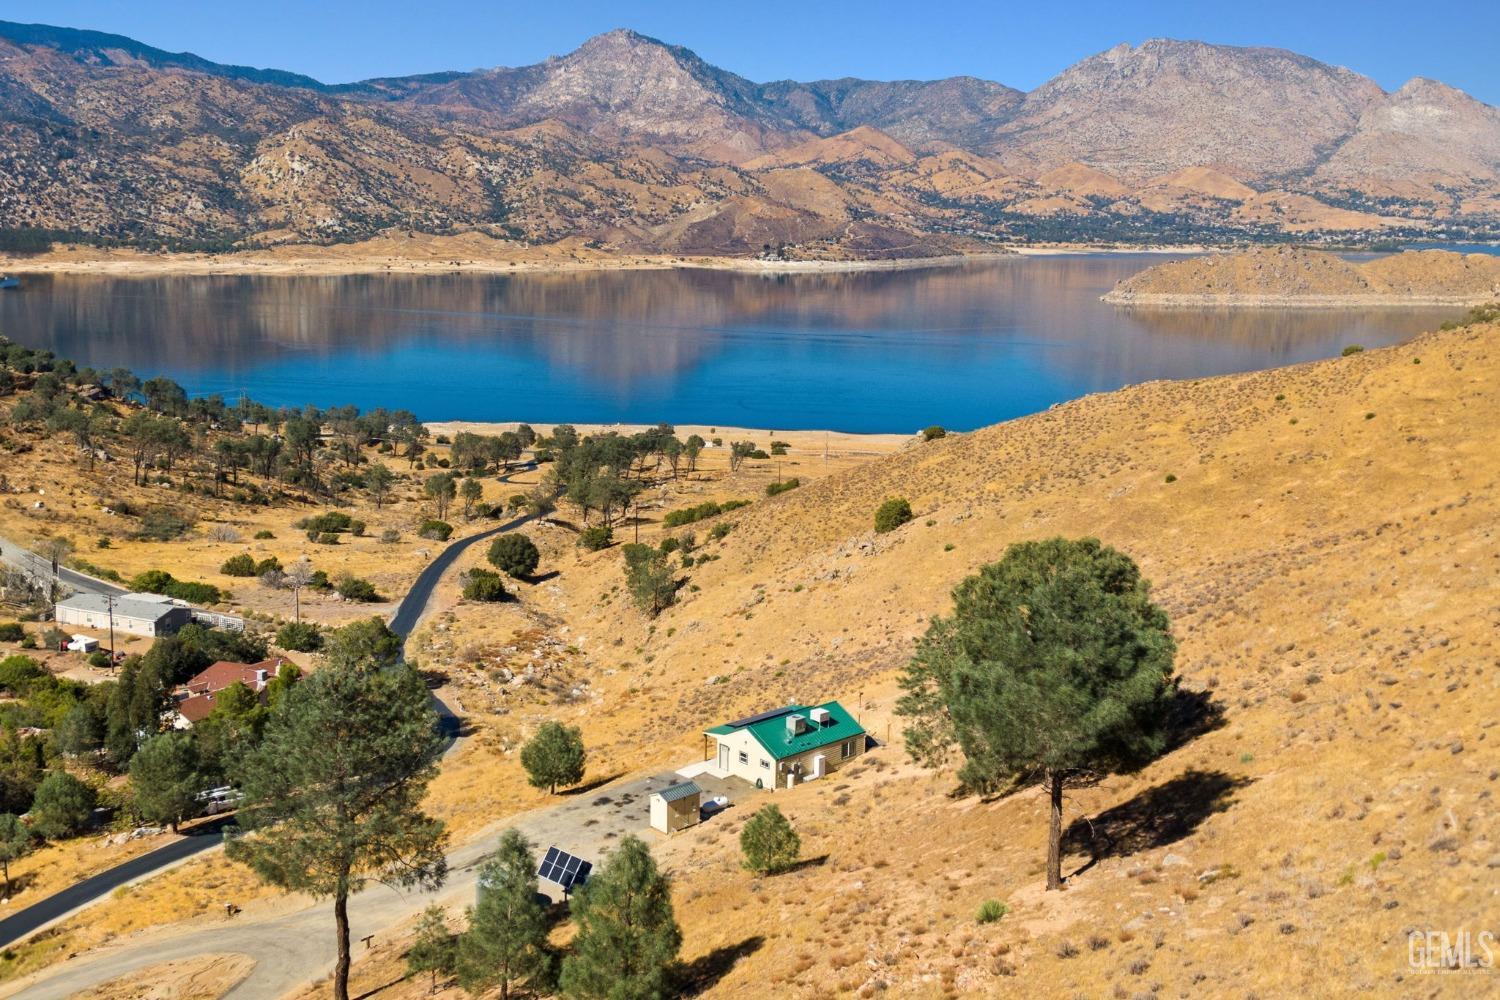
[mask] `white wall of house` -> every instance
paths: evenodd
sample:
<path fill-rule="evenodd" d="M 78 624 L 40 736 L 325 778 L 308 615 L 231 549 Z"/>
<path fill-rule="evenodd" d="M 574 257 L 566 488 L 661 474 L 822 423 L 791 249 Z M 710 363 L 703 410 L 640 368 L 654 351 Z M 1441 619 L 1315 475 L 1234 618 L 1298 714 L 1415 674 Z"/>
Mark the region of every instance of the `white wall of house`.
<path fill-rule="evenodd" d="M 716 736 L 716 769 L 743 779 L 753 784 L 760 781 L 765 788 L 773 788 L 777 785 L 775 760 L 747 728 L 727 735 Z"/>

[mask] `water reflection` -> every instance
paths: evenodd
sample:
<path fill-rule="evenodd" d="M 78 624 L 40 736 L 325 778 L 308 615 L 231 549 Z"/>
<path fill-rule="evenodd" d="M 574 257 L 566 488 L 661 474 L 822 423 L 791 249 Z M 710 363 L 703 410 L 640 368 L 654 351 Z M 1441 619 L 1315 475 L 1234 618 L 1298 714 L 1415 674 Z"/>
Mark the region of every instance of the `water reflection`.
<path fill-rule="evenodd" d="M 268 402 L 404 406 L 429 419 L 649 420 L 904 431 L 933 421 L 964 429 L 1042 408 L 1060 400 L 1145 379 L 1191 377 L 1327 357 L 1353 341 L 1372 347 L 1404 339 L 1455 314 L 1452 310 L 1356 311 L 1122 311 L 1097 301 L 1114 283 L 1161 258 L 1080 256 L 1024 259 L 910 271 L 763 276 L 709 270 L 501 276 L 203 277 L 120 279 L 82 276 L 32 277 L 21 292 L 0 294 L 0 333 L 101 368 L 124 364 L 144 373 L 167 372 L 196 392 L 246 393 Z"/>

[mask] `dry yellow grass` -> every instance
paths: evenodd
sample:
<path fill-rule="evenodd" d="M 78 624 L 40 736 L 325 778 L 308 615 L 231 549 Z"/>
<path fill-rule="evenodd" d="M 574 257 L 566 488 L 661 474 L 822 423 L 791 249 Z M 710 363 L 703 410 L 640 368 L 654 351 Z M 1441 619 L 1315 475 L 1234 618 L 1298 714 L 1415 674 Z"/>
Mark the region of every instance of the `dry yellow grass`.
<path fill-rule="evenodd" d="M 738 868 L 739 811 L 655 849 L 674 877 L 685 955 L 711 995 L 1474 995 L 1492 985 L 1491 973 L 1416 976 L 1407 966 L 1407 928 L 1494 930 L 1492 793 L 1500 774 L 1488 747 L 1500 654 L 1500 451 L 1493 447 L 1492 414 L 1500 412 L 1500 327 L 1475 327 L 1427 335 L 1407 345 L 1294 368 L 1189 382 L 1148 383 L 858 464 L 724 518 L 735 526 L 723 541 L 702 542 L 697 553 L 718 557 L 688 570 L 680 603 L 650 623 L 623 594 L 619 552 L 580 553 L 560 527 L 530 528 L 557 576 L 536 586 L 521 585 L 521 602 L 481 607 L 459 601 L 450 582 L 415 644 L 424 667 L 445 672 L 479 731 L 446 766 L 433 791 L 434 809 L 468 830 L 542 799 L 522 782 L 510 747 L 543 717 L 583 726 L 594 776 L 694 760 L 702 752 L 699 731 L 727 717 L 797 699 L 843 698 L 875 735 L 895 743 L 824 782 L 776 798 L 803 835 L 803 869 L 782 877 L 754 880 Z M 1222 725 L 1195 734 L 1139 775 L 1115 778 L 1070 794 L 1067 821 L 1090 819 L 1101 838 L 1094 859 L 1080 821 L 1064 870 L 1074 873 L 1067 892 L 1043 894 L 1044 804 L 1030 791 L 993 802 L 953 796 L 953 775 L 920 773 L 903 758 L 898 721 L 890 722 L 894 677 L 932 614 L 947 611 L 949 588 L 1016 540 L 1093 534 L 1135 556 L 1171 612 L 1184 687 L 1222 709 Z M 911 499 L 917 519 L 889 535 L 874 536 L 873 510 L 887 496 Z M 357 970 L 357 982 L 388 982 L 399 956 L 399 938 Z M 974 912 L 986 898 L 1006 901 L 1011 912 L 996 924 L 976 925 Z M 718 477 L 703 495 L 735 496 L 750 488 Z M 496 683 L 534 663 L 537 681 Z M 425 983 L 396 987 L 390 996 L 415 996 Z"/>
<path fill-rule="evenodd" d="M 207 955 L 196 959 L 168 962 L 142 970 L 79 994 L 79 1000 L 216 1000 L 230 990 L 248 974 L 254 964 L 247 956 L 232 955 Z"/>

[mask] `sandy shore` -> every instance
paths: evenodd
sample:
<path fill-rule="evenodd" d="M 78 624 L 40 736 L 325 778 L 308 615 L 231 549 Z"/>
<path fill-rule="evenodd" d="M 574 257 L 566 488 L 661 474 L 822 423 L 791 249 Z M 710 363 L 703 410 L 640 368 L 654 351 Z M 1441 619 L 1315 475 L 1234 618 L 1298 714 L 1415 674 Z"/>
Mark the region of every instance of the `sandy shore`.
<path fill-rule="evenodd" d="M 719 437 L 726 443 L 738 440 L 749 440 L 768 451 L 772 439 L 785 441 L 795 450 L 806 452 L 827 449 L 830 454 L 889 454 L 921 439 L 916 429 L 912 434 L 877 433 L 858 433 L 820 430 L 788 430 L 772 428 L 748 428 L 719 425 L 678 425 L 673 426 L 680 440 L 695 433 L 710 442 Z M 492 435 L 517 428 L 518 422 L 425 421 L 424 425 L 435 435 L 452 436 L 461 431 Z M 613 431 L 623 434 L 632 434 L 655 426 L 650 424 L 593 424 L 579 423 L 572 425 L 582 434 L 594 434 Z M 555 424 L 531 423 L 539 434 L 550 434 Z"/>
<path fill-rule="evenodd" d="M 1494 300 L 1494 295 L 1435 295 L 1413 296 L 1387 295 L 1260 295 L 1164 294 L 1111 292 L 1101 296 L 1101 301 L 1117 306 L 1171 309 L 1258 309 L 1308 309 L 1432 307 L 1450 307 L 1463 308 L 1485 304 Z"/>
<path fill-rule="evenodd" d="M 1002 248 L 990 253 L 882 260 L 766 260 L 734 257 L 612 254 L 580 247 L 524 247 L 486 238 L 418 237 L 381 239 L 363 243 L 322 247 L 291 246 L 223 254 L 201 253 L 156 253 L 134 250 L 71 246 L 36 255 L 0 255 L 0 274 L 84 274 L 120 278 L 176 276 L 246 275 L 259 276 L 336 276 L 382 274 L 503 274 L 591 272 L 629 270 L 704 269 L 759 274 L 838 273 L 922 269 L 1028 256 L 1049 256 L 1069 254 L 1186 254 L 1206 252 L 1204 247 L 1105 247 L 1052 245 Z"/>

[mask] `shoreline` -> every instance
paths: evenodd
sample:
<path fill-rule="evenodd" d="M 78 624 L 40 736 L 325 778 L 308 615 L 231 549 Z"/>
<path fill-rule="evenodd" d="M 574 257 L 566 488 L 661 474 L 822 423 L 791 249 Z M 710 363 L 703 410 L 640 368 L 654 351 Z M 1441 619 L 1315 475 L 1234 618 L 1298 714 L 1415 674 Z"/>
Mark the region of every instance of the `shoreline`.
<path fill-rule="evenodd" d="M 717 436 L 725 441 L 749 439 L 768 450 L 772 438 L 785 440 L 798 452 L 819 451 L 825 447 L 840 454 L 885 454 L 921 440 L 921 429 L 909 433 L 893 432 L 856 432 L 825 429 L 753 428 L 723 425 L 693 424 L 674 424 L 674 432 L 680 437 L 697 434 L 710 442 Z M 560 422 L 438 420 L 423 420 L 423 425 L 435 436 L 441 434 L 450 437 L 459 432 L 493 435 L 514 430 L 522 423 L 528 423 L 540 434 L 550 434 Z M 581 434 L 618 433 L 631 434 L 651 429 L 656 424 L 638 423 L 572 423 Z M 854 450 L 855 445 L 865 446 L 866 450 Z M 950 436 L 965 432 L 949 431 Z"/>
<path fill-rule="evenodd" d="M 1164 246 L 1116 247 L 1053 245 L 1002 247 L 992 252 L 874 260 L 762 260 L 757 258 L 639 254 L 614 255 L 554 248 L 517 248 L 513 254 L 500 255 L 496 248 L 486 246 L 484 255 L 475 255 L 473 247 L 438 245 L 415 248 L 422 252 L 407 254 L 388 247 L 364 248 L 357 244 L 324 248 L 279 248 L 223 254 L 195 253 L 174 254 L 68 247 L 33 256 L 0 254 L 0 273 L 22 277 L 58 274 L 126 278 L 237 276 L 291 277 L 295 276 L 563 274 L 613 271 L 708 270 L 768 275 L 827 274 L 915 270 L 1037 257 L 1077 255 L 1134 255 L 1203 254 L 1212 250 L 1203 246 Z"/>
<path fill-rule="evenodd" d="M 1467 308 L 1495 301 L 1495 295 L 1413 296 L 1387 295 L 1232 295 L 1110 292 L 1100 297 L 1100 301 L 1114 306 L 1168 309 L 1220 309 L 1304 309 L 1308 310 L 1354 308 Z"/>

